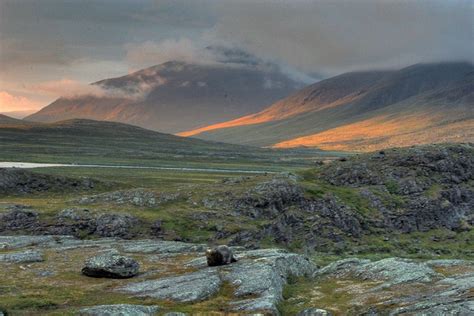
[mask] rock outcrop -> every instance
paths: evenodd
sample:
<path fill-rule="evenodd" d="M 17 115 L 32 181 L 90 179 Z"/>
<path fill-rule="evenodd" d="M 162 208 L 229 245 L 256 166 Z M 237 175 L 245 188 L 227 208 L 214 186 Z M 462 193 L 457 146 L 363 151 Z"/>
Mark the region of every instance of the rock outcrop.
<path fill-rule="evenodd" d="M 4 253 L 0 253 L 0 262 L 25 263 L 40 262 L 44 260 L 42 252 L 38 251 L 31 250 L 27 250 L 27 251 L 20 252 Z"/>
<path fill-rule="evenodd" d="M 20 232 L 24 233 L 41 234 L 70 235 L 81 237 L 92 235 L 100 237 L 118 237 L 128 239 L 135 237 L 142 227 L 142 222 L 137 218 L 131 215 L 122 213 L 103 213 L 91 211 L 87 209 L 74 208 L 70 208 L 62 210 L 51 220 L 42 220 L 39 215 L 38 211 L 26 206 L 20 205 L 14 205 L 9 207 L 7 211 L 0 214 L 0 233 Z"/>
<path fill-rule="evenodd" d="M 115 305 L 103 305 L 84 308 L 79 311 L 79 316 L 148 316 L 157 315 L 160 309 L 159 306 L 132 305 L 130 304 L 117 304 Z"/>
<path fill-rule="evenodd" d="M 96 186 L 97 181 L 87 178 L 82 178 L 76 179 L 64 177 L 59 177 L 47 175 L 29 171 L 24 169 L 8 168 L 0 168 L 0 195 L 7 194 L 23 194 L 47 191 L 58 191 L 62 192 L 70 190 L 88 190 L 92 189 Z"/>
<path fill-rule="evenodd" d="M 225 209 L 236 217 L 260 220 L 266 222 L 257 230 L 226 231 L 225 227 L 216 233 L 215 239 L 229 238 L 231 245 L 244 245 L 250 247 L 258 247 L 261 240 L 268 239 L 283 245 L 301 244 L 306 250 L 335 251 L 339 246 L 343 248 L 345 241 L 374 233 L 401 233 L 424 232 L 436 229 L 444 229 L 456 232 L 472 230 L 474 222 L 474 147 L 470 143 L 456 145 L 434 145 L 402 149 L 393 149 L 382 152 L 358 155 L 321 165 L 302 176 L 303 180 L 279 174 L 272 179 L 259 183 L 243 192 L 232 192 L 203 199 L 203 205 L 212 209 L 219 210 Z"/>
<path fill-rule="evenodd" d="M 32 284 L 41 284 L 46 287 L 60 287 L 65 296 L 57 296 L 57 292 L 42 292 L 45 300 L 54 299 L 56 304 L 48 307 L 53 311 L 57 308 L 61 313 L 75 311 L 81 315 L 153 315 L 158 314 L 182 315 L 175 310 L 209 313 L 213 312 L 279 315 L 282 304 L 294 304 L 288 294 L 283 295 L 285 286 L 293 286 L 299 282 L 314 284 L 314 290 L 305 285 L 302 297 L 309 301 L 300 304 L 299 315 L 329 315 L 343 312 L 352 315 L 380 314 L 385 315 L 422 314 L 439 314 L 468 315 L 474 312 L 471 295 L 473 280 L 474 266 L 472 262 L 461 260 L 430 260 L 426 261 L 392 258 L 375 261 L 354 258 L 337 261 L 319 269 L 304 256 L 279 249 L 246 250 L 239 248 L 232 248 L 238 261 L 229 265 L 208 267 L 204 253 L 205 245 L 163 241 L 143 240 L 134 241 L 109 238 L 94 240 L 81 240 L 67 236 L 2 236 L 0 244 L 8 252 L 3 254 L 17 254 L 48 253 L 41 260 L 25 264 L 20 260 L 0 260 L 0 269 L 5 272 L 4 279 L 15 279 L 16 295 L 28 295 Z M 76 277 L 81 263 L 76 261 L 83 257 L 92 258 L 87 264 L 107 273 L 118 273 L 123 276 L 124 268 L 132 267 L 136 273 L 134 261 L 144 262 L 141 273 L 135 277 L 115 280 L 101 279 L 92 280 L 86 276 Z M 105 303 L 109 296 L 115 301 L 122 299 L 140 301 L 147 305 L 120 304 L 91 306 L 80 300 L 71 300 L 70 293 L 76 294 L 79 288 L 86 295 L 100 295 Z M 321 300 L 326 295 L 348 296 L 341 306 L 334 306 L 331 299 Z M 318 290 L 327 283 L 331 284 L 323 293 Z M 74 274 L 74 282 L 66 281 Z M 2 306 L 0 310 L 10 312 Z M 27 311 L 34 314 L 35 309 Z"/>

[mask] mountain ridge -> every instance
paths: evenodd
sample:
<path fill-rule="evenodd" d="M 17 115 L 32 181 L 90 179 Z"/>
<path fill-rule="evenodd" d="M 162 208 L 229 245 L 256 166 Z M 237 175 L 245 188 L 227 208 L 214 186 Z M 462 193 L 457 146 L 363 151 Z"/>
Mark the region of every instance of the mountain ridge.
<path fill-rule="evenodd" d="M 418 64 L 398 70 L 380 73 L 368 82 L 358 78 L 358 73 L 349 73 L 327 79 L 309 86 L 255 114 L 228 122 L 224 122 L 219 126 L 212 126 L 179 134 L 183 136 L 191 136 L 211 140 L 220 140 L 224 139 L 228 142 L 258 146 L 279 147 L 316 147 L 329 150 L 369 151 L 387 147 L 449 141 L 468 141 L 474 139 L 474 133 L 468 132 L 473 129 L 474 109 L 474 67 L 471 63 L 459 62 L 452 63 Z M 411 127 L 414 137 L 403 137 L 403 141 L 396 135 L 391 135 L 390 124 L 400 126 L 399 130 Z M 422 127 L 426 128 L 426 132 L 414 129 L 420 119 L 425 121 Z M 440 125 L 445 131 L 440 131 L 439 136 L 429 134 Z M 345 78 L 355 81 L 354 85 L 344 82 Z M 455 130 L 459 128 L 467 128 L 466 134 Z M 364 127 L 366 132 L 357 134 L 359 127 Z M 278 115 L 264 117 L 273 111 Z M 390 125 L 383 126 L 388 116 Z M 334 131 L 339 136 L 330 140 L 330 135 L 334 137 Z M 254 120 L 262 117 L 266 119 L 259 122 Z M 361 143 L 361 138 L 370 140 Z M 412 120 L 405 121 L 404 116 Z M 370 134 L 371 129 L 376 135 Z"/>
<path fill-rule="evenodd" d="M 28 120 L 46 122 L 78 118 L 123 122 L 162 132 L 177 133 L 195 127 L 195 128 L 234 118 L 260 110 L 277 100 L 304 86 L 303 82 L 298 82 L 283 73 L 276 65 L 260 63 L 256 65 L 238 64 L 231 63 L 199 64 L 172 61 L 146 68 L 124 76 L 97 81 L 91 85 L 103 90 L 103 94 L 68 97 L 62 97 L 39 111 L 27 117 Z"/>

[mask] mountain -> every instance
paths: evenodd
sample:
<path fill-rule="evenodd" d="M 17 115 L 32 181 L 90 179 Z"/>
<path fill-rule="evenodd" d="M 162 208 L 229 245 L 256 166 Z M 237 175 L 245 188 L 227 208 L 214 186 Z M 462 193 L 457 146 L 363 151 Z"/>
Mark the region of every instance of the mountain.
<path fill-rule="evenodd" d="M 248 55 L 225 52 L 219 52 L 222 60 L 207 64 L 195 64 L 183 62 L 169 62 L 138 71 L 122 77 L 107 79 L 93 83 L 93 86 L 101 89 L 104 93 L 74 97 L 60 98 L 36 113 L 26 118 L 29 120 L 47 122 L 77 118 L 123 122 L 162 132 L 176 133 L 235 118 L 264 109 L 265 107 L 303 87 L 303 83 L 286 75 L 276 65 L 263 62 L 257 59 L 251 59 Z"/>
<path fill-rule="evenodd" d="M 328 150 L 369 151 L 389 147 L 442 142 L 474 141 L 474 67 L 471 63 L 453 62 L 452 63 L 418 64 L 399 70 L 346 73 L 311 85 L 280 101 L 260 112 L 237 119 L 181 133 L 182 136 L 192 136 L 204 139 L 259 146 L 288 147 L 317 147 Z"/>

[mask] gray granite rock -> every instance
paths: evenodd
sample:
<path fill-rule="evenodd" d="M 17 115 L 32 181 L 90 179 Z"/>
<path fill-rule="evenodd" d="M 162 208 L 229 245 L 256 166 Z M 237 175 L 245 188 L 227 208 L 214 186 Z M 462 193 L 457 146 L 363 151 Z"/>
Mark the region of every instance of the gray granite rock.
<path fill-rule="evenodd" d="M 390 312 L 390 316 L 411 314 L 416 315 L 452 315 L 461 316 L 474 315 L 474 300 L 471 294 L 474 288 L 474 273 L 469 274 L 464 274 L 443 279 L 437 282 L 432 285 L 432 291 L 431 295 L 426 295 L 414 302 L 411 302 Z"/>
<path fill-rule="evenodd" d="M 369 263 L 354 267 L 354 276 L 364 279 L 377 280 L 385 280 L 386 282 L 373 290 L 377 290 L 383 287 L 389 287 L 397 284 L 417 282 L 427 283 L 441 277 L 441 275 L 437 273 L 427 265 L 423 263 L 416 262 L 412 260 L 399 258 L 389 258 Z"/>
<path fill-rule="evenodd" d="M 221 268 L 221 278 L 237 287 L 234 294 L 237 298 L 245 298 L 249 296 L 258 296 L 254 298 L 239 300 L 233 303 L 235 311 L 266 311 L 274 314 L 278 314 L 277 304 L 282 298 L 283 288 L 290 276 L 311 276 L 316 268 L 306 257 L 277 249 L 270 249 L 241 252 L 238 257 L 240 262 Z"/>
<path fill-rule="evenodd" d="M 425 264 L 431 267 L 445 267 L 464 266 L 473 266 L 474 262 L 465 260 L 455 259 L 438 259 L 436 260 L 429 260 L 425 262 Z"/>
<path fill-rule="evenodd" d="M 135 217 L 128 214 L 117 214 L 112 213 L 108 214 L 103 214 L 98 217 L 95 222 L 96 228 L 94 233 L 102 237 L 113 237 L 128 238 L 133 237 L 133 229 L 139 225 L 139 220 Z"/>
<path fill-rule="evenodd" d="M 150 297 L 160 299 L 168 299 L 180 302 L 192 302 L 205 300 L 219 291 L 222 282 L 215 268 L 208 268 L 196 272 L 175 276 L 129 284 L 118 289 L 119 292 L 130 294 L 140 297 Z"/>
<path fill-rule="evenodd" d="M 130 241 L 126 243 L 122 246 L 122 251 L 129 253 L 161 253 L 159 254 L 168 253 L 173 253 L 196 252 L 202 252 L 206 250 L 206 245 L 202 244 L 194 244 L 175 241 L 168 241 L 148 240 L 143 241 Z"/>
<path fill-rule="evenodd" d="M 78 314 L 82 316 L 146 316 L 157 315 L 161 307 L 157 306 L 134 305 L 128 304 L 117 304 L 115 305 L 102 305 L 85 308 L 81 309 Z"/>
<path fill-rule="evenodd" d="M 368 261 L 355 258 L 350 258 L 335 262 L 317 271 L 314 275 L 316 277 L 326 276 L 335 277 L 351 275 L 357 278 L 367 280 L 386 281 L 381 285 L 373 290 L 377 290 L 398 284 L 416 282 L 430 282 L 441 277 L 441 275 L 437 273 L 425 263 L 418 263 L 413 260 L 398 258 L 388 258 L 373 262 Z"/>
<path fill-rule="evenodd" d="M 326 310 L 317 308 L 306 308 L 298 313 L 296 316 L 332 316 L 332 313 Z"/>
<path fill-rule="evenodd" d="M 39 262 L 44 261 L 43 254 L 41 251 L 29 250 L 21 252 L 6 253 L 0 254 L 0 262 L 17 263 L 26 263 Z"/>
<path fill-rule="evenodd" d="M 48 247 L 65 243 L 69 241 L 77 240 L 71 236 L 56 236 L 52 235 L 44 236 L 28 236 L 20 235 L 18 236 L 0 236 L 0 249 L 16 249 L 31 246 L 35 246 Z"/>
<path fill-rule="evenodd" d="M 129 278 L 134 276 L 138 274 L 139 270 L 139 266 L 138 262 L 131 258 L 119 255 L 119 254 L 111 252 L 98 255 L 87 260 L 84 267 L 82 270 L 82 274 L 92 277 L 121 278 Z"/>
<path fill-rule="evenodd" d="M 332 276 L 336 276 L 344 275 L 350 272 L 356 267 L 366 264 L 370 263 L 370 260 L 365 259 L 351 258 L 346 258 L 348 259 L 343 259 L 332 263 L 316 271 L 313 276 L 318 277 L 331 275 Z"/>

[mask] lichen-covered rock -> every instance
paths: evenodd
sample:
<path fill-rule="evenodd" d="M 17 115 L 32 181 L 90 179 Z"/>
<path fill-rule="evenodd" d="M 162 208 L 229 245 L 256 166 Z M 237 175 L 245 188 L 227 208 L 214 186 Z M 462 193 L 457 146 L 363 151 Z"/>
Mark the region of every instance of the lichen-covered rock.
<path fill-rule="evenodd" d="M 170 253 L 202 252 L 208 247 L 204 244 L 196 244 L 173 241 L 149 240 L 142 240 L 140 241 L 128 241 L 122 245 L 122 251 L 129 253 L 144 253 L 146 254 L 157 253 L 161 254 Z"/>
<path fill-rule="evenodd" d="M 117 291 L 140 297 L 149 297 L 161 299 L 167 299 L 180 302 L 192 302 L 204 300 L 218 292 L 222 284 L 226 282 L 235 287 L 234 295 L 236 299 L 231 304 L 231 309 L 235 311 L 250 312 L 264 311 L 268 313 L 278 313 L 277 304 L 282 298 L 283 288 L 290 276 L 300 277 L 311 276 L 316 268 L 306 257 L 278 249 L 268 249 L 266 250 L 244 251 L 235 253 L 238 260 L 235 264 L 213 267 L 207 267 L 205 257 L 200 257 L 193 260 L 186 265 L 200 270 L 191 273 L 134 283 L 120 287 Z"/>
<path fill-rule="evenodd" d="M 233 302 L 233 310 L 238 311 L 267 311 L 278 315 L 277 303 L 282 299 L 283 288 L 290 276 L 296 277 L 305 276 L 310 276 L 316 268 L 306 257 L 281 250 L 275 249 L 259 250 L 243 252 L 238 255 L 239 262 L 233 265 L 221 267 L 221 278 L 237 287 L 234 294 L 237 298 L 243 298 Z M 247 296 L 256 295 L 256 297 L 248 299 Z"/>
<path fill-rule="evenodd" d="M 75 179 L 64 177 L 60 177 L 42 174 L 23 169 L 13 168 L 0 168 L 0 194 L 24 194 L 37 192 L 50 191 L 80 190 L 91 189 L 96 185 L 96 182 L 88 178 L 81 178 Z"/>
<path fill-rule="evenodd" d="M 370 263 L 370 260 L 365 259 L 353 258 L 348 258 L 346 259 L 338 260 L 318 270 L 314 273 L 313 277 L 330 276 L 338 277 L 346 275 L 352 271 L 356 268 L 364 265 Z"/>
<path fill-rule="evenodd" d="M 209 268 L 196 272 L 154 280 L 145 281 L 136 283 L 132 283 L 122 287 L 117 291 L 140 297 L 150 297 L 160 299 L 167 299 L 180 302 L 193 302 L 205 300 L 218 292 L 222 283 L 215 268 Z"/>
<path fill-rule="evenodd" d="M 129 204 L 139 206 L 153 207 L 165 202 L 172 201 L 177 199 L 181 196 L 177 193 L 156 193 L 156 192 L 140 188 L 135 189 L 116 191 L 89 196 L 83 197 L 77 201 L 81 204 L 88 204 L 100 202 L 105 202 L 117 204 Z"/>
<path fill-rule="evenodd" d="M 19 263 L 26 263 L 39 262 L 44 261 L 43 254 L 41 251 L 31 250 L 27 250 L 27 251 L 8 253 L 1 253 L 0 256 L 0 262 Z"/>
<path fill-rule="evenodd" d="M 96 234 L 102 237 L 115 237 L 128 238 L 133 237 L 134 234 L 133 229 L 138 227 L 139 223 L 138 219 L 130 215 L 126 214 L 102 214 L 97 218 L 96 223 L 96 227 L 95 234 Z"/>
<path fill-rule="evenodd" d="M 442 277 L 426 264 L 422 263 L 418 263 L 412 260 L 399 258 L 388 258 L 373 262 L 368 260 L 354 259 L 346 259 L 335 262 L 317 271 L 314 275 L 316 277 L 334 277 L 349 276 L 365 280 L 383 281 L 385 282 L 375 289 L 386 288 L 398 284 L 417 282 L 427 283 Z"/>
<path fill-rule="evenodd" d="M 49 247 L 63 245 L 70 243 L 75 243 L 79 241 L 71 236 L 54 236 L 50 235 L 44 236 L 31 236 L 19 235 L 17 236 L 0 236 L 0 249 L 15 249 L 32 246 L 45 247 Z"/>
<path fill-rule="evenodd" d="M 16 205 L 11 207 L 6 213 L 0 213 L 0 231 L 6 231 L 29 230 L 33 230 L 38 228 L 39 224 L 39 216 L 37 211 L 25 206 L 20 205 Z"/>
<path fill-rule="evenodd" d="M 134 305 L 130 304 L 116 304 L 114 305 L 102 305 L 85 308 L 81 309 L 78 314 L 81 316 L 148 316 L 157 315 L 161 307 L 157 306 Z"/>
<path fill-rule="evenodd" d="M 49 231 L 53 231 L 53 233 L 58 234 L 80 236 L 89 235 L 93 234 L 97 228 L 96 217 L 95 213 L 87 209 L 69 208 L 63 210 L 56 215 L 56 222 L 54 226 L 49 229 Z"/>
<path fill-rule="evenodd" d="M 139 266 L 138 262 L 133 259 L 128 257 L 122 256 L 116 253 L 104 253 L 91 258 L 86 261 L 85 265 L 82 270 L 82 273 L 87 276 L 93 277 L 118 278 L 129 278 L 134 276 L 138 274 L 139 270 Z"/>
<path fill-rule="evenodd" d="M 437 273 L 427 265 L 422 263 L 418 263 L 412 260 L 399 258 L 389 258 L 364 264 L 360 266 L 356 266 L 354 269 L 353 275 L 360 278 L 374 280 L 383 280 L 387 281 L 381 286 L 388 287 L 398 284 L 416 282 L 420 282 L 425 283 L 430 282 L 441 277 L 441 275 Z"/>
<path fill-rule="evenodd" d="M 334 315 L 330 312 L 326 310 L 317 308 L 308 308 L 299 312 L 296 316 L 331 316 Z"/>
<path fill-rule="evenodd" d="M 301 200 L 303 196 L 303 189 L 293 181 L 285 179 L 276 178 L 269 181 L 263 182 L 246 192 L 245 196 L 237 198 L 232 202 L 235 210 L 244 215 L 259 218 L 272 217 L 282 212 L 286 206 Z"/>
<path fill-rule="evenodd" d="M 471 294 L 474 287 L 474 274 L 465 274 L 443 279 L 433 284 L 431 288 L 437 289 L 430 294 L 432 295 L 425 295 L 415 301 L 408 299 L 404 306 L 393 309 L 390 313 L 391 316 L 400 315 L 474 315 L 474 301 Z"/>

